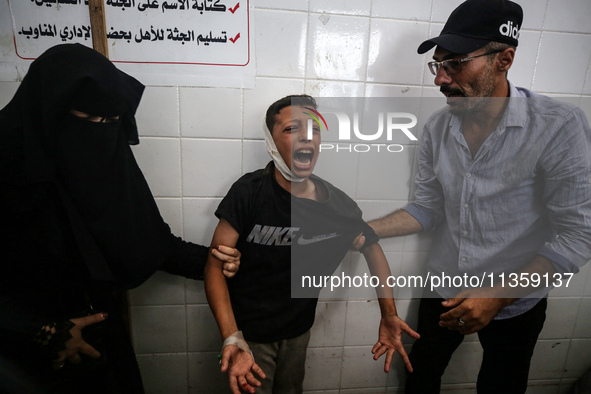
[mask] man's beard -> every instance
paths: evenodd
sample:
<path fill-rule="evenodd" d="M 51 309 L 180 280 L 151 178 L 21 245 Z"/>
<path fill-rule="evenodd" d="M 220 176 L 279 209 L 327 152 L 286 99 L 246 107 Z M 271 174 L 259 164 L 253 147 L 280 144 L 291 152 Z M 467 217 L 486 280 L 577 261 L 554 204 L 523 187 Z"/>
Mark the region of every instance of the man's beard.
<path fill-rule="evenodd" d="M 452 88 L 447 85 L 442 85 L 440 91 L 445 94 L 452 94 L 461 98 L 456 102 L 448 105 L 449 109 L 452 114 L 460 116 L 483 109 L 491 99 L 495 86 L 493 75 L 492 63 L 487 63 L 486 67 L 477 79 L 471 83 L 467 89 L 456 88 Z"/>

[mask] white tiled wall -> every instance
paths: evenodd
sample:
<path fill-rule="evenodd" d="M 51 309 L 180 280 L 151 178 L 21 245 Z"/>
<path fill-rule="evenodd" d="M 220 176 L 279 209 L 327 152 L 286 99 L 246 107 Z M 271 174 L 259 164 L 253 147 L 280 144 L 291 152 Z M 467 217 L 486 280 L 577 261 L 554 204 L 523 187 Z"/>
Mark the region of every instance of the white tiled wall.
<path fill-rule="evenodd" d="M 148 86 L 137 114 L 142 143 L 133 149 L 164 215 L 175 233 L 200 244 L 208 244 L 217 221 L 212 213 L 232 182 L 244 173 L 262 167 L 268 160 L 263 145 L 261 123 L 266 106 L 284 95 L 303 92 L 316 96 L 354 96 L 439 97 L 439 92 L 433 88 L 433 78 L 424 66 L 430 55 L 416 55 L 417 44 L 439 32 L 449 14 L 461 0 L 253 0 L 257 75 L 254 90 Z M 202 283 L 159 273 L 130 294 L 134 341 L 148 393 L 224 393 L 226 380 L 218 372 L 217 356 L 221 343 L 205 298 Z M 508 77 L 517 84 L 545 94 L 591 98 L 591 2 L 587 0 L 517 0 L 526 12 L 515 64 Z M 393 371 L 385 375 L 382 361 L 372 361 L 370 347 L 376 337 L 379 312 L 376 302 L 363 299 L 346 301 L 320 301 L 308 356 L 306 387 L 308 393 L 398 393 L 404 385 L 403 365 L 397 357 Z M 533 358 L 529 393 L 565 393 L 579 375 L 591 367 L 591 277 L 588 266 L 574 278 L 572 288 L 551 293 L 547 321 Z M 412 176 L 416 170 L 415 147 L 410 144 L 401 155 L 392 157 L 368 156 L 341 164 L 352 176 L 348 178 L 320 162 L 316 171 L 356 198 L 369 220 L 405 205 L 412 193 Z M 443 381 L 445 393 L 472 393 L 482 350 L 473 335 L 457 351 Z M 408 274 L 421 272 L 430 243 L 429 235 L 419 235 L 381 241 L 394 272 Z M 411 326 L 416 326 L 417 291 L 400 291 L 399 311 Z M 10 100 L 19 83 L 0 83 L 0 107 Z M 361 259 L 355 254 L 346 258 L 346 264 L 355 264 Z M 370 169 L 378 165 L 385 170 L 380 176 Z"/>

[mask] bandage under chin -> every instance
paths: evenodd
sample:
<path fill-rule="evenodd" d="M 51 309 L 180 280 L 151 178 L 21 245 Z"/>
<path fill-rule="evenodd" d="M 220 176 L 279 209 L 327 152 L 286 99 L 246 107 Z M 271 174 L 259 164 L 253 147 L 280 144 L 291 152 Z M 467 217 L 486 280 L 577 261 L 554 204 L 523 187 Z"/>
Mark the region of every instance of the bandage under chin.
<path fill-rule="evenodd" d="M 222 350 L 223 354 L 223 349 L 227 346 L 232 345 L 237 346 L 241 350 L 250 354 L 254 361 L 254 356 L 247 343 L 244 338 L 244 337 L 241 331 L 237 331 L 226 338 L 223 343 Z"/>
<path fill-rule="evenodd" d="M 270 131 L 267 126 L 265 121 L 263 121 L 263 126 L 265 135 L 265 139 L 266 147 L 267 151 L 273 160 L 276 168 L 278 169 L 285 179 L 291 182 L 302 182 L 306 178 L 301 178 L 296 176 L 285 162 L 278 151 L 273 139 Z"/>

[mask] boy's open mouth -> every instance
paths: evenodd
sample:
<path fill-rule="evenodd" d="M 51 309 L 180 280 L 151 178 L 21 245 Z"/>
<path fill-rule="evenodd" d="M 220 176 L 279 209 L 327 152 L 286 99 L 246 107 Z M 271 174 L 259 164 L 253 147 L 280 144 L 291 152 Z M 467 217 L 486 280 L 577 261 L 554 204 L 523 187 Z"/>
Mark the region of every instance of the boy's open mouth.
<path fill-rule="evenodd" d="M 314 155 L 314 150 L 307 148 L 303 149 L 295 151 L 293 159 L 293 163 L 297 168 L 302 169 L 308 169 L 311 167 Z"/>

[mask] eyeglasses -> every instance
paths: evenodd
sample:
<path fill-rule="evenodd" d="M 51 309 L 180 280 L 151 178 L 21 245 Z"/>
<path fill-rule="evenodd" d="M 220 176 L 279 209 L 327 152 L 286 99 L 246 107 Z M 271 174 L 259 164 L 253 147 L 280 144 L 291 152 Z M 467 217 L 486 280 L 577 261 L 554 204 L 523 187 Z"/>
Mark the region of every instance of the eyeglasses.
<path fill-rule="evenodd" d="M 463 59 L 451 59 L 440 61 L 432 61 L 427 63 L 430 71 L 434 75 L 436 75 L 440 68 L 444 67 L 443 68 L 448 75 L 453 75 L 458 73 L 462 71 L 462 65 L 463 63 L 474 59 L 480 57 L 502 52 L 504 50 L 497 50 L 489 52 L 483 54 L 465 58 Z"/>

